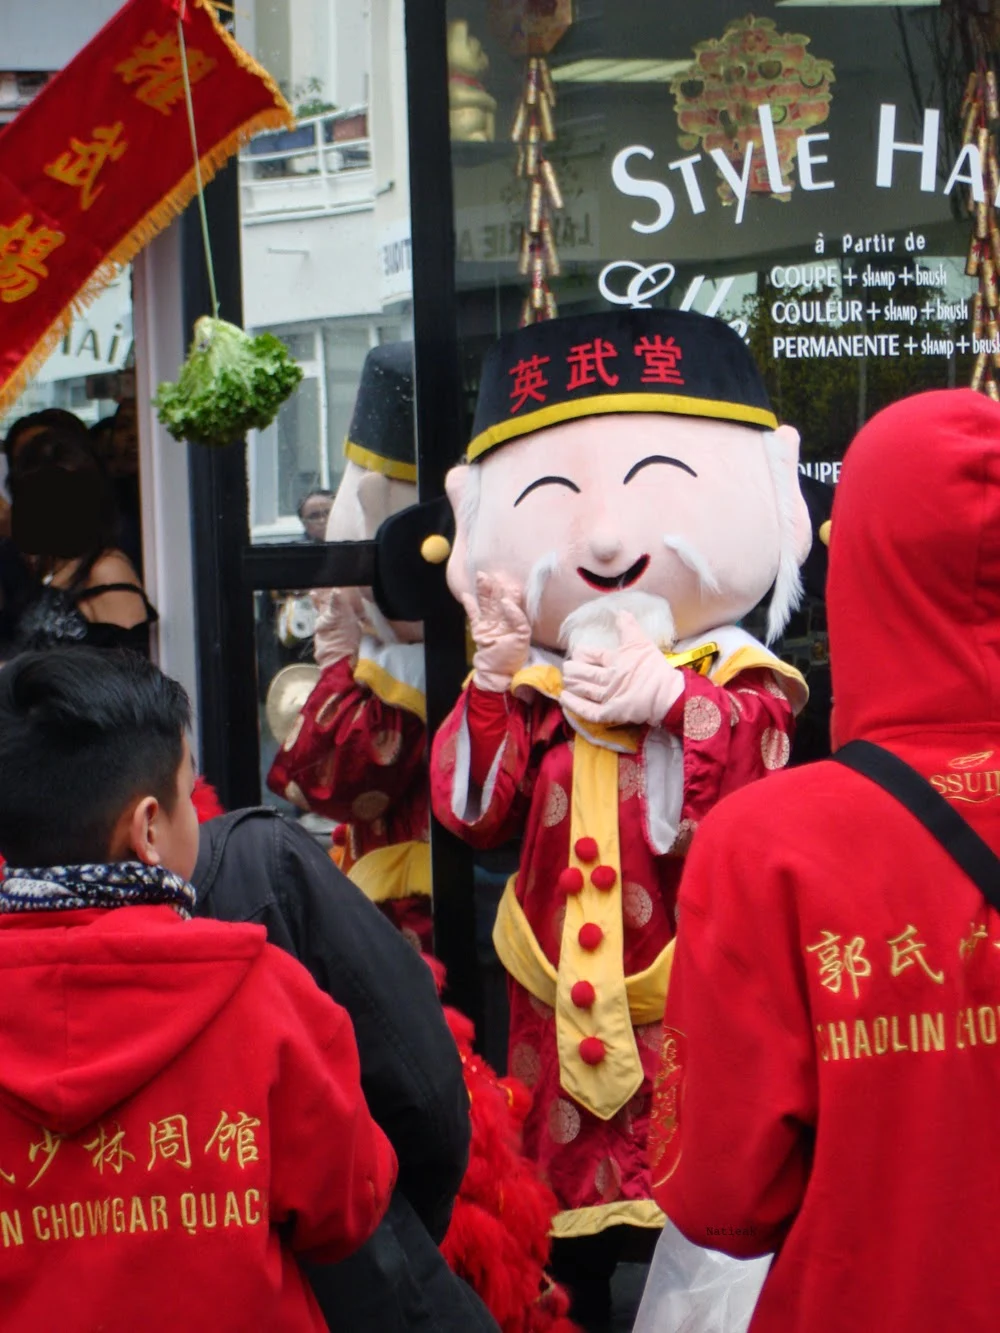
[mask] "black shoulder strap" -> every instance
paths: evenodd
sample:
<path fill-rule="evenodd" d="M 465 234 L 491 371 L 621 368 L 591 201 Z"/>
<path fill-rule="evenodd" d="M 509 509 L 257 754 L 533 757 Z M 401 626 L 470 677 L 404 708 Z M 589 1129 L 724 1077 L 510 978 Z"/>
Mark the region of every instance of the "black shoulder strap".
<path fill-rule="evenodd" d="M 963 871 L 977 886 L 990 905 L 1000 912 L 1000 859 L 951 805 L 913 768 L 893 753 L 870 742 L 858 740 L 847 743 L 832 756 L 834 760 L 870 779 L 898 800 L 937 840 Z"/>

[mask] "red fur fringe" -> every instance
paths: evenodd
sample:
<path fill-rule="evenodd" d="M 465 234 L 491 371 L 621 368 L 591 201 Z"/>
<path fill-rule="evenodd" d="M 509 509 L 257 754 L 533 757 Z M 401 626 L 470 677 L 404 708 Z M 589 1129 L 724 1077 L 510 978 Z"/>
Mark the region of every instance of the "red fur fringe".
<path fill-rule="evenodd" d="M 546 1273 L 551 1247 L 549 1228 L 558 1203 L 521 1150 L 521 1130 L 532 1099 L 527 1087 L 511 1077 L 502 1079 L 473 1050 L 474 1025 L 458 1011 L 445 1007 L 445 1015 L 460 1052 L 470 1103 L 472 1138 L 469 1165 L 456 1201 L 451 1225 L 441 1248 L 451 1268 L 474 1288 L 505 1333 L 580 1333 L 568 1316 L 568 1296 Z M 441 989 L 444 969 L 437 960 L 427 959 Z"/>

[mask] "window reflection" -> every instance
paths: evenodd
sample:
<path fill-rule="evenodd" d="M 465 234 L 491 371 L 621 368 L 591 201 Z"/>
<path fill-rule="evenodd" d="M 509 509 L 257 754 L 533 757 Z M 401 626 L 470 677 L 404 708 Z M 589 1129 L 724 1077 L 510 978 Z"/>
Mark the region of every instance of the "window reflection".
<path fill-rule="evenodd" d="M 343 447 L 365 358 L 371 347 L 411 337 L 411 275 L 402 0 L 253 0 L 237 18 L 237 36 L 272 71 L 296 110 L 298 124 L 294 130 L 258 135 L 240 157 L 240 173 L 245 324 L 280 336 L 303 367 L 305 380 L 271 427 L 248 440 L 251 533 L 254 542 L 295 541 L 302 535 L 297 508 L 312 487 L 336 491 L 344 471 Z"/>

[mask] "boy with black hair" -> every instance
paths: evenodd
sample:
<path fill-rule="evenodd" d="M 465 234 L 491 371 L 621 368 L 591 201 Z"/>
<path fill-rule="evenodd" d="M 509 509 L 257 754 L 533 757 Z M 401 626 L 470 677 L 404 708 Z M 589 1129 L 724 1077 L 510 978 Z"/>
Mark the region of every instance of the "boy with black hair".
<path fill-rule="evenodd" d="M 187 699 L 181 687 L 140 658 L 72 648 L 21 656 L 0 670 L 0 853 L 9 864 L 0 888 L 0 1230 L 5 1250 L 0 1289 L 4 1328 L 16 1333 L 58 1327 L 152 1333 L 183 1326 L 223 1333 L 254 1329 L 323 1330 L 326 1325 L 295 1261 L 298 1254 L 330 1262 L 349 1254 L 372 1234 L 392 1193 L 396 1159 L 360 1091 L 357 1052 L 349 1019 L 260 928 L 190 920 L 196 895 L 188 882 L 198 851 Z"/>

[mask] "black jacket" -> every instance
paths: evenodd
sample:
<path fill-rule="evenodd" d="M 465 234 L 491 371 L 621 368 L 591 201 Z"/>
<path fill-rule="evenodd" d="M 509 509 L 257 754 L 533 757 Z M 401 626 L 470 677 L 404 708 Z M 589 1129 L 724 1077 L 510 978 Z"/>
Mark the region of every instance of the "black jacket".
<path fill-rule="evenodd" d="M 497 1326 L 468 1286 L 450 1272 L 438 1251 L 467 1162 L 470 1133 L 469 1104 L 456 1045 L 446 1025 L 430 971 L 411 946 L 303 830 L 273 810 L 261 807 L 223 816 L 202 825 L 199 858 L 193 877 L 201 917 L 264 924 L 269 940 L 301 960 L 321 987 L 346 1009 L 353 1021 L 360 1058 L 362 1087 L 373 1116 L 391 1140 L 399 1161 L 399 1182 L 386 1218 L 368 1245 L 342 1264 L 309 1270 L 310 1279 L 331 1329 L 391 1333 L 415 1330 L 428 1333 L 495 1333 Z"/>

